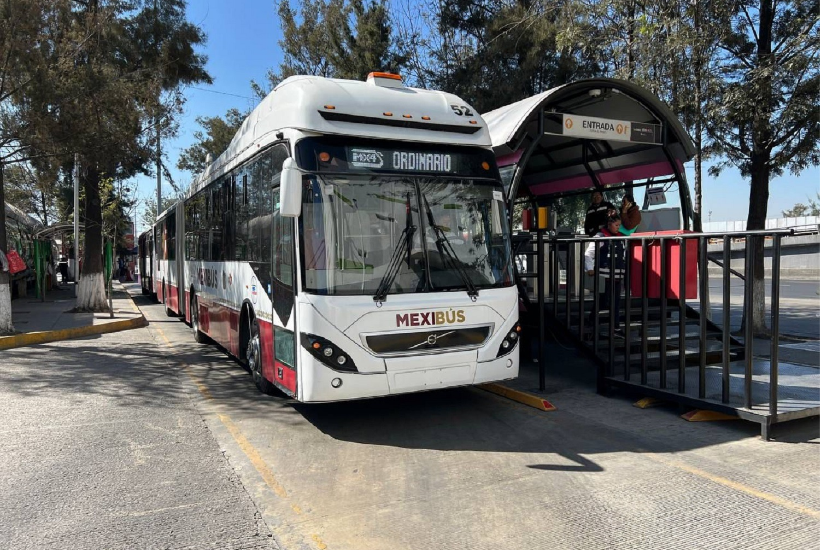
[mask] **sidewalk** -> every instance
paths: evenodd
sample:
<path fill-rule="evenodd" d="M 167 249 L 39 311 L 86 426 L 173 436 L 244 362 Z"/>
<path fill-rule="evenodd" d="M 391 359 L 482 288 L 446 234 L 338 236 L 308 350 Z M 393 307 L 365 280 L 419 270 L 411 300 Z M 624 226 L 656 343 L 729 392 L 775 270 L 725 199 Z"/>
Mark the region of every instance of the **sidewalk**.
<path fill-rule="evenodd" d="M 46 293 L 44 301 L 31 296 L 16 299 L 12 301 L 12 320 L 17 334 L 9 336 L 0 336 L 0 350 L 41 343 L 125 330 L 145 326 L 146 321 L 120 282 L 114 281 L 113 286 L 112 303 L 114 312 L 113 317 L 108 313 L 72 313 L 75 303 L 74 289 L 73 285 L 64 286 L 62 290 L 53 290 Z"/>

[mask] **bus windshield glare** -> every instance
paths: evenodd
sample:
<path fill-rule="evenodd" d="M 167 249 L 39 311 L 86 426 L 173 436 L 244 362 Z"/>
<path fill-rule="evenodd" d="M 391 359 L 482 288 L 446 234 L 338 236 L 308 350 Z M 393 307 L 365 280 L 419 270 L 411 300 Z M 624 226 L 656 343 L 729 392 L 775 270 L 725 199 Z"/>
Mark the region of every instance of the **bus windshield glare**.
<path fill-rule="evenodd" d="M 502 187 L 497 180 L 454 177 L 378 174 L 316 174 L 305 177 L 302 214 L 300 220 L 303 256 L 302 260 L 305 291 L 314 293 L 336 295 L 376 295 L 382 286 L 385 294 L 487 289 L 512 285 L 508 232 Z"/>

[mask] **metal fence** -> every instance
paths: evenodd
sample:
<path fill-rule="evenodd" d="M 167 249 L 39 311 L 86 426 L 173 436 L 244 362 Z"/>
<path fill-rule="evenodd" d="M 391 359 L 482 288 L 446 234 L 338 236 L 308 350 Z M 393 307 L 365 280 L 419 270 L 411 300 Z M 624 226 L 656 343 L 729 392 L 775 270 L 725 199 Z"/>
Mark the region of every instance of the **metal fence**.
<path fill-rule="evenodd" d="M 787 364 L 787 384 L 782 383 L 778 353 L 780 338 L 780 261 L 782 240 L 795 233 L 792 229 L 713 233 L 667 233 L 597 238 L 537 235 L 530 255 L 538 266 L 528 293 L 540 319 L 539 359 L 542 387 L 547 362 L 541 342 L 546 319 L 576 338 L 598 363 L 598 391 L 605 394 L 613 387 L 627 386 L 648 395 L 736 415 L 760 423 L 767 439 L 771 424 L 820 413 L 820 370 L 794 372 L 801 367 Z M 755 358 L 753 330 L 756 312 L 752 305 L 766 289 L 754 283 L 753 270 L 763 254 L 763 241 L 772 240 L 771 289 L 767 315 L 771 332 L 767 359 Z M 714 308 L 710 302 L 707 244 L 722 243 L 722 260 L 712 260 L 720 269 L 721 303 Z M 740 305 L 744 315 L 744 332 L 732 334 L 732 313 L 738 306 L 732 304 L 732 277 L 744 287 Z M 609 266 L 618 266 L 617 250 L 622 247 L 625 253 L 622 272 L 602 271 L 601 244 L 608 243 Z M 743 272 L 729 268 L 731 248 L 745 242 L 745 259 Z M 582 266 L 586 253 L 594 258 L 591 277 Z M 620 324 L 616 312 L 623 311 Z"/>

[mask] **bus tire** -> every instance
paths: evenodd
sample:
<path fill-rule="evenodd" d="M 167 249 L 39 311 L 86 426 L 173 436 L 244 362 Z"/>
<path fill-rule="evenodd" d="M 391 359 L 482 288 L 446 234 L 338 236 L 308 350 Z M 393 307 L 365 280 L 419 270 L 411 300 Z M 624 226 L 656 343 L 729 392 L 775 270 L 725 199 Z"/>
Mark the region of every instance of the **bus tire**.
<path fill-rule="evenodd" d="M 266 395 L 270 395 L 275 394 L 276 387 L 262 375 L 262 360 L 260 335 L 258 323 L 254 318 L 249 321 L 249 339 L 246 354 L 248 367 L 252 376 L 254 383 L 259 390 Z"/>
<path fill-rule="evenodd" d="M 194 334 L 194 339 L 197 343 L 204 344 L 209 343 L 210 339 L 205 333 L 200 330 L 198 300 L 197 296 L 192 291 L 190 300 L 191 322 L 191 327 Z"/>

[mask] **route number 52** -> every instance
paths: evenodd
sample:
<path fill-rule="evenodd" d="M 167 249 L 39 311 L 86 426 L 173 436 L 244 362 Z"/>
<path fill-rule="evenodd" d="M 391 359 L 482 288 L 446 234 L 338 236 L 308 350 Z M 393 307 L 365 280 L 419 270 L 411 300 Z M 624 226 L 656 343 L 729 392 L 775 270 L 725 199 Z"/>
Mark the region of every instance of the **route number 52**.
<path fill-rule="evenodd" d="M 453 104 L 450 106 L 457 116 L 464 116 L 471 117 L 475 115 L 473 113 L 468 106 L 461 106 Z"/>

